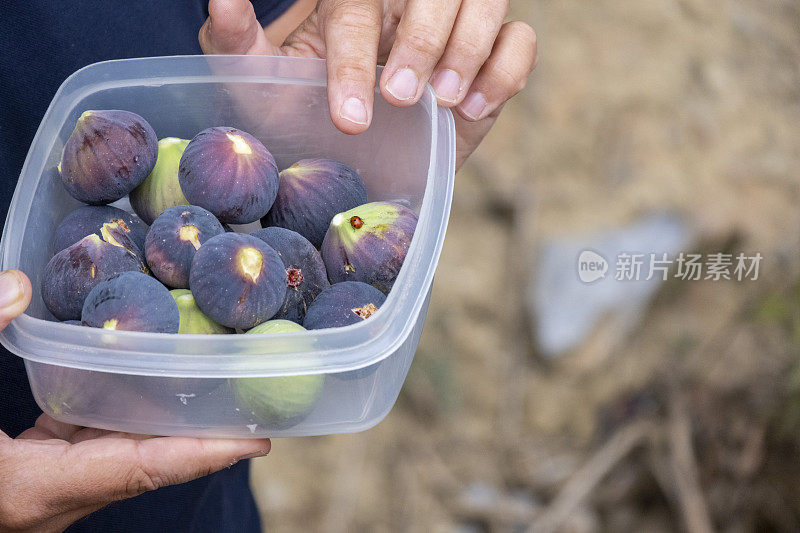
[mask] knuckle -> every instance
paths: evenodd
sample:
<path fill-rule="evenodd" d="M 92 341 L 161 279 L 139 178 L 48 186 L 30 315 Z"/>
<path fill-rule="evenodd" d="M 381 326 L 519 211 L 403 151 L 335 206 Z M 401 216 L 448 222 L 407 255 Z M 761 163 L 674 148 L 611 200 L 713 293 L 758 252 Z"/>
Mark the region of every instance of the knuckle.
<path fill-rule="evenodd" d="M 417 26 L 410 30 L 404 32 L 398 36 L 398 40 L 405 46 L 417 54 L 428 60 L 437 60 L 444 48 L 445 44 L 437 34 L 435 28 L 424 26 Z"/>
<path fill-rule="evenodd" d="M 501 23 L 508 15 L 510 11 L 510 0 L 485 0 L 482 4 L 475 6 L 477 13 L 482 21 L 493 21 L 496 23 Z"/>
<path fill-rule="evenodd" d="M 327 22 L 339 26 L 344 26 L 358 28 L 364 27 L 364 23 L 368 23 L 379 19 L 379 13 L 374 2 L 361 2 L 350 0 L 338 0 L 330 2 L 325 6 L 323 14 Z"/>
<path fill-rule="evenodd" d="M 485 62 L 489 57 L 491 53 L 491 49 L 482 47 L 474 42 L 461 38 L 454 38 L 449 45 L 453 54 L 457 56 L 460 60 L 464 60 L 479 65 Z"/>
<path fill-rule="evenodd" d="M 520 21 L 509 22 L 509 33 L 514 40 L 518 48 L 529 53 L 531 59 L 535 58 L 538 46 L 538 37 L 534 29 L 529 25 Z"/>
<path fill-rule="evenodd" d="M 125 485 L 123 498 L 131 497 L 139 495 L 143 493 L 157 489 L 160 485 L 157 479 L 152 476 L 139 465 L 135 465 L 129 470 L 125 476 Z"/>
<path fill-rule="evenodd" d="M 368 68 L 366 65 L 357 63 L 340 63 L 334 69 L 334 75 L 340 82 L 359 84 L 363 83 L 376 73 L 375 72 L 374 68 Z"/>
<path fill-rule="evenodd" d="M 493 76 L 495 84 L 500 90 L 503 93 L 510 97 L 520 92 L 525 86 L 527 82 L 527 76 L 512 72 L 503 66 L 497 65 L 493 70 Z"/>
<path fill-rule="evenodd" d="M 529 40 L 530 42 L 535 43 L 537 38 L 535 30 L 528 24 L 522 21 L 511 21 L 507 23 L 507 25 L 509 30 Z"/>

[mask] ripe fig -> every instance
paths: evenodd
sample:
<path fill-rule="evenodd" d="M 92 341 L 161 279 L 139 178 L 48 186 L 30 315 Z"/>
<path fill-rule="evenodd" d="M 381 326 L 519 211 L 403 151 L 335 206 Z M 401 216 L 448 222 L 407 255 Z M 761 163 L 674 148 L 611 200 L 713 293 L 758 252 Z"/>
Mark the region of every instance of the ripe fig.
<path fill-rule="evenodd" d="M 272 205 L 278 191 L 278 177 L 277 166 L 272 155 L 261 142 L 246 132 L 230 127 L 217 127 L 204 130 L 197 134 L 186 147 L 180 161 L 178 175 L 181 190 L 190 203 L 207 209 L 223 223 L 242 224 L 253 222 L 264 216 Z"/>
<path fill-rule="evenodd" d="M 232 389 L 240 405 L 247 410 L 257 419 L 271 426 L 284 427 L 295 424 L 311 411 L 321 394 L 325 376 L 321 374 L 267 377 L 261 378 L 236 378 L 230 380 Z M 271 334 L 298 331 L 306 331 L 303 327 L 293 322 L 285 320 L 270 320 L 259 325 L 247 332 L 247 334 Z"/>
<path fill-rule="evenodd" d="M 189 274 L 193 257 L 202 244 L 211 238 L 225 232 L 224 228 L 211 213 L 200 207 L 188 205 L 169 207 L 154 221 L 147 235 L 145 243 L 145 255 L 152 274 L 170 288 L 189 288 Z"/>
<path fill-rule="evenodd" d="M 298 232 L 307 239 L 316 247 L 320 247 L 329 224 L 334 215 L 368 202 L 365 184 L 356 171 L 343 163 L 330 159 L 303 159 L 281 172 L 277 196 L 269 212 L 262 220 L 263 227 L 275 226 L 282 227 Z"/>
<path fill-rule="evenodd" d="M 61 417 L 84 417 L 108 412 L 109 391 L 114 391 L 115 397 L 125 396 L 123 379 L 124 375 L 39 363 L 35 363 L 35 369 L 31 374 L 31 389 L 44 412 L 59 420 L 64 421 Z"/>
<path fill-rule="evenodd" d="M 408 208 L 395 203 L 383 202 L 372 202 L 336 215 L 332 220 L 321 249 L 322 255 L 331 283 L 335 283 L 348 280 L 365 282 L 388 294 L 401 268 L 412 239 L 418 219 L 417 215 Z"/>
<path fill-rule="evenodd" d="M 54 316 L 60 320 L 71 320 L 80 318 L 84 302 L 90 291 L 98 284 L 115 275 L 128 271 L 147 271 L 140 259 L 125 248 L 102 239 L 93 233 L 56 254 L 46 265 L 42 276 L 41 295 L 46 306 Z"/>
<path fill-rule="evenodd" d="M 300 324 L 303 320 L 308 306 L 321 291 L 329 286 L 326 270 L 320 254 L 314 246 L 300 234 L 284 228 L 276 227 L 270 227 L 253 232 L 252 235 L 262 240 L 275 250 L 281 258 L 286 269 L 286 294 L 282 305 L 274 318 L 279 319 L 286 319 Z"/>
<path fill-rule="evenodd" d="M 157 156 L 157 138 L 151 126 L 141 116 L 127 111 L 115 110 L 90 110 L 84 112 L 78 120 L 75 128 L 65 144 L 59 168 L 60 175 L 66 189 L 73 197 L 82 202 L 95 205 L 107 204 L 125 196 L 143 181 L 155 165 Z"/>
<path fill-rule="evenodd" d="M 113 206 L 82 206 L 69 213 L 56 228 L 53 243 L 54 253 L 57 253 L 82 239 L 92 233 L 102 236 L 100 231 L 103 224 L 114 222 L 118 223 L 140 250 L 144 251 L 144 241 L 148 230 L 147 226 L 135 215 Z"/>
<path fill-rule="evenodd" d="M 130 237 L 130 232 L 124 222 L 115 222 L 105 223 L 101 226 L 99 233 L 102 240 L 115 246 L 123 248 L 140 262 L 140 271 L 148 273 L 143 251 L 133 241 Z"/>
<path fill-rule="evenodd" d="M 309 307 L 303 324 L 305 328 L 310 330 L 341 327 L 357 323 L 368 318 L 376 312 L 385 301 L 386 297 L 383 293 L 374 287 L 361 282 L 347 281 L 334 284 L 321 292 Z"/>
<path fill-rule="evenodd" d="M 280 308 L 285 296 L 286 286 L 286 271 L 280 258 L 274 250 L 258 238 L 245 234 L 223 233 L 210 239 L 195 253 L 190 272 L 189 286 L 199 307 L 211 318 L 222 325 L 233 328 L 249 329 L 273 317 Z"/>
<path fill-rule="evenodd" d="M 87 296 L 82 309 L 81 318 L 83 324 L 92 327 L 114 330 L 165 333 L 177 333 L 179 329 L 179 313 L 177 304 L 165 287 L 155 279 L 140 272 L 125 272 L 96 285 Z"/>
<path fill-rule="evenodd" d="M 145 223 L 150 224 L 166 209 L 170 207 L 189 204 L 181 190 L 178 178 L 178 170 L 179 162 L 189 140 L 172 137 L 168 137 L 158 141 L 158 154 L 155 166 L 143 182 L 130 192 L 129 199 L 133 209 Z"/>
<path fill-rule="evenodd" d="M 178 306 L 180 321 L 178 333 L 183 334 L 227 334 L 234 333 L 234 330 L 221 325 L 215 322 L 209 317 L 198 307 L 190 290 L 186 289 L 173 289 L 170 293 Z"/>

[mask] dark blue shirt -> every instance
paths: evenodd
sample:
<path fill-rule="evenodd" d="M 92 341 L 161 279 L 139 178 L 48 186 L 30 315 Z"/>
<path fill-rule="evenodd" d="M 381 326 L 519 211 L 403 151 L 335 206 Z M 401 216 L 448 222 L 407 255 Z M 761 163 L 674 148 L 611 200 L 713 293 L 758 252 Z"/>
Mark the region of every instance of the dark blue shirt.
<path fill-rule="evenodd" d="M 63 3 L 47 0 L 28 0 L 5 4 L 0 21 L 0 223 L 4 223 L 14 189 L 30 144 L 50 101 L 65 78 L 75 71 L 94 62 L 110 59 L 202 53 L 196 36 L 208 14 L 206 0 L 72 0 Z M 168 487 L 111 505 L 77 522 L 68 531 L 145 532 L 260 531 L 258 513 L 250 492 L 247 460 L 233 467 L 183 485 Z M 41 413 L 30 392 L 22 360 L 0 347 L 0 428 L 13 437 L 32 426 Z M 252 0 L 259 20 L 265 26 L 285 11 L 295 0 Z"/>

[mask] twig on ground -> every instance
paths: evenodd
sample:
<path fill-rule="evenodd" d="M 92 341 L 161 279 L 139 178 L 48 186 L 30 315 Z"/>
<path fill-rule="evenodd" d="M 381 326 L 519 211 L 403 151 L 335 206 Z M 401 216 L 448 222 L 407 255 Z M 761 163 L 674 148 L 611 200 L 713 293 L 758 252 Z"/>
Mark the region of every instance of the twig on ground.
<path fill-rule="evenodd" d="M 551 503 L 532 523 L 529 531 L 537 533 L 549 533 L 557 530 L 581 504 L 584 500 L 611 470 L 634 449 L 647 438 L 654 428 L 652 423 L 646 419 L 632 422 L 618 430 L 586 463 L 574 473 Z"/>
<path fill-rule="evenodd" d="M 696 460 L 694 454 L 692 442 L 692 429 L 685 397 L 677 387 L 673 385 L 670 389 L 669 400 L 669 422 L 668 437 L 670 449 L 670 461 L 674 484 L 677 494 L 677 498 L 684 521 L 686 529 L 694 533 L 709 533 L 713 531 L 708 511 L 703 493 L 699 485 Z"/>

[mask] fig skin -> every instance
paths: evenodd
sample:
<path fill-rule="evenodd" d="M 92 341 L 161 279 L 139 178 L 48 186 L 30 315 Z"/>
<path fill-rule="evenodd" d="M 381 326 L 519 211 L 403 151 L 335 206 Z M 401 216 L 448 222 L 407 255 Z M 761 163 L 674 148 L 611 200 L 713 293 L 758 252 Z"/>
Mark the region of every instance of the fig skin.
<path fill-rule="evenodd" d="M 278 190 L 278 173 L 275 159 L 262 143 L 248 133 L 231 127 L 214 127 L 201 131 L 189 142 L 181 158 L 178 171 L 180 187 L 189 203 L 205 208 L 215 215 L 221 223 L 242 224 L 254 222 L 264 216 L 273 204 Z"/>
<path fill-rule="evenodd" d="M 99 232 L 101 240 L 113 245 L 124 249 L 138 260 L 140 264 L 140 270 L 145 273 L 148 273 L 143 251 L 133 241 L 130 237 L 130 233 L 125 224 L 115 221 L 103 224 Z"/>
<path fill-rule="evenodd" d="M 269 227 L 250 233 L 265 242 L 277 252 L 283 262 L 287 272 L 286 293 L 282 306 L 273 318 L 277 319 L 283 319 L 302 324 L 307 308 L 320 292 L 330 286 L 324 264 L 319 252 L 308 240 L 298 233 L 281 227 Z"/>
<path fill-rule="evenodd" d="M 158 151 L 156 134 L 144 118 L 132 112 L 119 110 L 90 110 L 84 112 L 77 121 L 76 126 L 65 144 L 59 168 L 63 184 L 70 195 L 82 202 L 94 205 L 103 205 L 117 200 L 128 194 L 146 178 L 155 165 Z"/>
<path fill-rule="evenodd" d="M 341 327 L 357 323 L 367 319 L 378 310 L 385 301 L 386 297 L 383 293 L 374 287 L 362 282 L 350 281 L 333 284 L 319 294 L 309 307 L 303 324 L 306 329 L 311 330 Z"/>
<path fill-rule="evenodd" d="M 37 364 L 35 374 L 36 400 L 45 412 L 56 418 L 66 415 L 76 415 L 84 418 L 89 414 L 96 415 L 107 411 L 108 397 L 108 391 L 120 391 L 124 386 L 124 375 L 96 371 L 92 371 L 48 364 Z"/>
<path fill-rule="evenodd" d="M 155 166 L 142 183 L 130 192 L 129 198 L 132 208 L 145 223 L 150 225 L 166 208 L 189 204 L 180 187 L 178 176 L 178 170 L 179 162 L 189 140 L 172 137 L 168 137 L 158 140 L 158 153 Z"/>
<path fill-rule="evenodd" d="M 155 279 L 140 272 L 125 272 L 100 283 L 94 287 L 85 300 L 81 315 L 82 323 L 87 326 L 112 330 L 163 333 L 177 333 L 179 329 L 179 313 L 177 304 L 166 288 Z"/>
<path fill-rule="evenodd" d="M 404 261 L 416 228 L 418 217 L 412 210 L 399 204 L 388 202 L 372 202 L 336 215 L 332 220 L 322 246 L 321 252 L 331 284 L 348 280 L 365 282 L 388 294 L 391 289 Z"/>
<path fill-rule="evenodd" d="M 55 255 L 46 265 L 42 276 L 41 293 L 45 305 L 55 317 L 62 321 L 80 319 L 82 310 L 86 297 L 95 286 L 111 277 L 126 271 L 135 271 L 142 272 L 145 268 L 139 258 L 124 248 L 105 241 L 93 233 Z"/>
<path fill-rule="evenodd" d="M 89 234 L 94 233 L 101 237 L 100 228 L 106 223 L 116 222 L 127 229 L 128 236 L 137 246 L 140 250 L 144 251 L 144 243 L 148 228 L 146 224 L 135 215 L 113 206 L 82 206 L 69 213 L 56 228 L 53 241 L 54 254 L 66 248 L 79 241 Z"/>
<path fill-rule="evenodd" d="M 286 427 L 296 424 L 311 411 L 321 395 L 325 378 L 324 374 L 312 374 L 311 375 L 283 376 L 256 378 L 231 378 L 230 384 L 236 398 L 241 407 L 261 422 L 273 427 Z M 265 322 L 248 331 L 247 334 L 271 334 L 300 331 L 307 331 L 303 327 L 291 321 L 279 319 Z"/>
<path fill-rule="evenodd" d="M 267 227 L 274 226 L 283 227 L 299 233 L 307 239 L 317 248 L 321 246 L 328 226 L 334 215 L 367 202 L 367 194 L 364 182 L 355 170 L 340 162 L 332 159 L 303 159 L 281 172 L 277 196 L 269 212 L 262 220 L 262 226 Z"/>
<path fill-rule="evenodd" d="M 178 334 L 229 334 L 234 333 L 234 330 L 221 325 L 215 322 L 209 317 L 198 307 L 190 290 L 186 289 L 173 289 L 170 293 L 178 306 L 180 322 Z"/>
<path fill-rule="evenodd" d="M 224 228 L 211 213 L 200 207 L 188 205 L 169 207 L 153 222 L 145 241 L 145 255 L 148 265 L 154 276 L 167 286 L 173 288 L 188 288 L 190 271 L 193 257 L 200 246 L 211 238 L 225 232 Z"/>
<path fill-rule="evenodd" d="M 231 328 L 249 329 L 272 318 L 280 308 L 285 296 L 286 286 L 286 272 L 279 255 L 261 239 L 245 234 L 223 233 L 210 239 L 195 253 L 190 272 L 189 285 L 196 302 L 203 312 L 218 323 Z"/>

